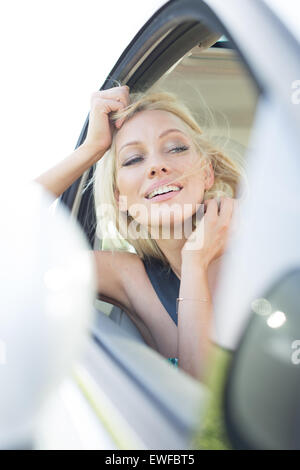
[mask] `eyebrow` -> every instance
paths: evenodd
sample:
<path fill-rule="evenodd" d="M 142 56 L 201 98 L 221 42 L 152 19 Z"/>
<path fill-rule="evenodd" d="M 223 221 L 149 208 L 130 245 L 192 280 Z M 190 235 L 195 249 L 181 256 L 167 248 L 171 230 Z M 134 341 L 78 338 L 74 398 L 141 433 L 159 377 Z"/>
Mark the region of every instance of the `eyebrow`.
<path fill-rule="evenodd" d="M 184 132 L 178 129 L 174 129 L 176 128 L 172 129 L 169 129 L 165 131 L 160 134 L 159 138 L 161 138 L 168 134 L 172 132 L 178 132 L 184 134 Z M 139 141 L 134 141 L 127 143 L 122 146 L 119 151 L 119 153 L 120 153 L 122 149 L 128 146 L 132 145 L 136 145 L 142 143 Z"/>

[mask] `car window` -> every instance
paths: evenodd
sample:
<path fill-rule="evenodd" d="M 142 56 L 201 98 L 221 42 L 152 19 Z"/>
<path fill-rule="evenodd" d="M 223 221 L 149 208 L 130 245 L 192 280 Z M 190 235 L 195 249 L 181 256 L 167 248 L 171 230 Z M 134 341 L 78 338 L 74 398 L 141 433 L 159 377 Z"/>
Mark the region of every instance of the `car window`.
<path fill-rule="evenodd" d="M 249 144 L 250 136 L 258 98 L 258 93 L 252 79 L 241 62 L 236 51 L 232 49 L 227 39 L 224 35 L 214 46 L 204 50 L 201 46 L 196 46 L 185 55 L 175 67 L 170 69 L 153 87 L 153 89 L 162 87 L 178 94 L 191 110 L 197 119 L 204 127 L 208 127 L 211 136 L 215 142 L 221 144 L 230 153 L 234 153 L 244 156 Z"/>
<path fill-rule="evenodd" d="M 249 155 L 254 143 L 252 133 L 261 100 L 261 93 L 254 79 L 253 70 L 249 70 L 228 36 L 220 33 L 219 29 L 212 30 L 210 24 L 207 42 L 198 35 L 197 26 L 193 23 L 192 31 L 197 33 L 189 35 L 189 47 L 180 47 L 180 55 L 176 49 L 176 40 L 174 36 L 160 47 L 160 39 L 156 37 L 157 53 L 155 47 L 149 49 L 143 48 L 131 70 L 127 63 L 124 72 L 120 67 L 120 78 L 125 77 L 133 92 L 148 89 L 174 92 L 191 110 L 203 129 L 207 129 L 212 142 L 232 158 L 247 168 Z M 148 386 L 152 379 L 152 385 L 156 387 L 155 392 L 168 402 L 168 394 L 166 384 L 159 377 L 157 360 L 160 364 L 166 364 L 166 357 L 156 355 L 156 359 L 151 354 L 147 359 L 147 371 L 142 366 L 144 354 L 133 353 L 134 344 L 141 346 L 137 325 L 131 322 L 131 318 L 118 306 L 97 299 L 96 308 L 121 328 L 133 340 L 129 354 L 120 351 L 119 345 L 124 345 L 123 341 L 118 342 L 110 330 L 106 336 L 105 323 L 101 321 L 101 334 L 105 343 L 104 351 L 111 349 L 119 362 L 124 362 L 132 375 L 137 374 L 140 381 Z M 203 440 L 197 440 L 196 446 L 211 448 L 215 445 L 226 449 L 228 442 L 222 442 L 222 421 L 221 417 L 222 399 L 220 389 L 231 353 L 230 347 L 222 348 L 222 331 L 212 337 L 216 352 L 217 359 L 214 370 L 214 380 L 216 393 L 210 403 L 206 432 Z M 118 234 L 110 218 L 104 215 L 99 223 L 100 228 L 93 240 L 93 248 L 97 250 L 106 250 L 115 249 L 135 253 L 134 247 Z M 168 382 L 176 387 L 176 383 L 185 385 L 185 375 L 177 369 L 178 375 Z M 177 25 L 177 37 L 188 29 L 187 23 Z M 162 35 L 166 41 L 172 28 L 168 25 Z M 85 203 L 84 214 L 88 213 L 93 205 Z M 149 366 L 150 362 L 152 366 L 149 380 Z M 168 366 L 175 370 L 174 363 Z M 165 64 L 167 56 L 169 66 Z M 113 79 L 118 76 L 112 74 Z"/>
<path fill-rule="evenodd" d="M 251 132 L 259 97 L 259 92 L 253 80 L 236 51 L 226 36 L 222 36 L 209 48 L 198 44 L 189 50 L 149 88 L 154 91 L 168 91 L 176 94 L 191 110 L 196 119 L 207 133 L 213 144 L 220 148 L 234 160 L 244 166 L 246 165 L 246 156 L 251 144 Z M 95 249 L 109 250 L 114 249 L 136 253 L 135 248 L 121 236 L 109 216 L 104 215 L 99 223 L 94 245 Z M 116 307 L 97 299 L 97 307 L 108 315 L 112 313 L 112 319 L 116 314 Z M 116 316 L 120 320 L 120 313 Z"/>

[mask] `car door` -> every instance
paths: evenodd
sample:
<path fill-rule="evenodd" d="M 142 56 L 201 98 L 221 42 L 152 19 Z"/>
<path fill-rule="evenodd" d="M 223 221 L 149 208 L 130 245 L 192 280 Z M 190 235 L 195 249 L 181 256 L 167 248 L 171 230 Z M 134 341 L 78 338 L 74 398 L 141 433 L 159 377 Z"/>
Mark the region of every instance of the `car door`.
<path fill-rule="evenodd" d="M 269 212 L 265 210 L 268 199 L 258 181 L 263 172 L 270 195 L 273 173 L 268 171 L 267 155 L 282 158 L 274 145 L 267 147 L 268 136 L 273 136 L 272 128 L 277 130 L 276 139 L 288 139 L 290 143 L 287 164 L 295 164 L 295 147 L 298 142 L 299 113 L 290 101 L 291 82 L 300 76 L 296 55 L 299 51 L 296 41 L 263 2 L 251 0 L 221 2 L 216 0 L 175 0 L 166 3 L 140 30 L 127 47 L 100 89 L 110 88 L 117 82 L 128 85 L 133 92 L 153 86 L 196 48 L 201 52 L 224 47 L 234 52 L 249 85 L 252 107 L 243 114 L 252 118 L 245 126 L 248 132 L 244 146 L 250 174 L 249 180 L 255 189 L 255 196 L 242 206 L 246 216 L 244 231 L 234 253 L 224 267 L 215 314 L 214 342 L 218 350 L 218 361 L 211 369 L 225 371 L 251 311 L 249 302 L 257 297 L 262 285 L 267 285 L 275 272 L 279 272 L 286 263 L 299 258 L 294 256 L 293 250 L 296 246 L 296 234 L 289 249 L 290 257 L 284 252 L 274 258 L 275 249 L 269 251 L 263 271 L 257 272 L 257 257 L 268 239 L 260 231 L 256 221 L 270 227 L 275 213 L 274 208 Z M 216 442 L 194 439 L 202 429 L 205 415 L 210 403 L 207 399 L 211 396 L 206 387 L 172 366 L 145 345 L 132 325 L 124 327 L 102 313 L 98 303 L 95 307 L 97 312 L 85 356 L 74 371 L 74 380 L 101 422 L 105 423 L 105 429 L 117 448 L 170 449 L 204 448 L 218 446 Z M 95 217 L 90 182 L 94 171 L 93 166 L 61 196 L 61 203 L 67 206 L 82 226 L 91 245 L 95 248 Z M 223 86 L 229 70 L 214 56 L 221 79 L 215 93 L 224 96 Z M 218 416 L 214 421 L 223 425 L 221 392 L 224 379 L 219 382 Z M 76 144 L 81 145 L 85 137 L 88 125 L 88 117 Z M 275 111 L 277 117 L 281 108 L 281 119 L 275 124 Z M 291 221 L 286 217 L 281 223 L 287 224 Z M 281 239 L 277 229 L 276 236 L 282 243 L 284 234 Z M 239 97 L 233 95 L 234 102 L 239 103 Z"/>

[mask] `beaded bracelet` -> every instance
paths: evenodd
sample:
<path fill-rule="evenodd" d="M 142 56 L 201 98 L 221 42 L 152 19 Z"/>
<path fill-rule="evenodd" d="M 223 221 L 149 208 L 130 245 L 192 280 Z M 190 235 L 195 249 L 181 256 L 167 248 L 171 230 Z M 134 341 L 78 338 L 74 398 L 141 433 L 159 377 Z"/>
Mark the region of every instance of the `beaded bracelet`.
<path fill-rule="evenodd" d="M 188 298 L 178 297 L 176 300 L 176 315 L 178 315 L 179 302 L 185 300 L 189 300 L 203 302 L 209 302 L 209 299 L 202 299 Z"/>

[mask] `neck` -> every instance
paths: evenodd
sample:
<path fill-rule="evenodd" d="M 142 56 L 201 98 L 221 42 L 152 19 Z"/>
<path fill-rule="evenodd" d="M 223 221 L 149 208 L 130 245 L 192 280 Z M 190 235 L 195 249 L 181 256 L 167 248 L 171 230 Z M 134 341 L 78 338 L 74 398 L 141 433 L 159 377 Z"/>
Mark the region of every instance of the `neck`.
<path fill-rule="evenodd" d="M 181 266 L 182 262 L 181 251 L 187 239 L 156 239 L 157 244 L 167 259 L 172 269 L 181 280 Z M 227 256 L 227 251 L 210 263 L 208 272 L 209 276 L 212 286 L 215 286 L 221 266 L 223 259 Z"/>
<path fill-rule="evenodd" d="M 169 262 L 171 267 L 180 279 L 181 267 L 181 251 L 185 243 L 186 239 L 156 239 L 157 244 Z"/>
<path fill-rule="evenodd" d="M 168 233 L 168 238 L 163 238 L 163 232 L 160 228 L 159 232 L 159 236 L 155 237 L 151 236 L 156 242 L 158 246 L 164 255 L 167 259 L 172 269 L 180 279 L 181 277 L 181 267 L 182 261 L 181 252 L 189 234 L 188 230 L 182 226 L 176 226 L 176 225 L 171 228 L 170 233 Z M 178 238 L 178 234 L 181 234 L 181 238 Z M 189 230 L 192 231 L 192 225 Z"/>

